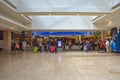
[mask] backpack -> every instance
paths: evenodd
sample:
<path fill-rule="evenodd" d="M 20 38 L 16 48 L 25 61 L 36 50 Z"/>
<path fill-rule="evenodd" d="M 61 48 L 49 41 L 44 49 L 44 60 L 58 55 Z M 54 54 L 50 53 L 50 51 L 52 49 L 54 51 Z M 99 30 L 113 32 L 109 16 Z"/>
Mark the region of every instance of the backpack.
<path fill-rule="evenodd" d="M 100 44 L 100 48 L 103 48 L 103 44 L 101 42 Z"/>

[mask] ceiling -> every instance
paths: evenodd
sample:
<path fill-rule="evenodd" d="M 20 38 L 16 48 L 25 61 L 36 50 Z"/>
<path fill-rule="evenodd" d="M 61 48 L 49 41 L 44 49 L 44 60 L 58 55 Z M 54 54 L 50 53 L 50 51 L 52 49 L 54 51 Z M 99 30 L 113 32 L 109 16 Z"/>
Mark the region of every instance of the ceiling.
<path fill-rule="evenodd" d="M 113 20 L 120 17 L 120 8 L 115 9 L 117 10 L 112 10 L 112 7 L 119 3 L 120 3 L 120 0 L 102 0 L 104 1 L 98 0 L 1 0 L 0 3 L 0 15 L 1 13 L 0 20 L 0 30 L 4 29 L 19 30 L 28 30 L 30 29 L 29 25 L 33 24 L 34 20 L 33 22 L 31 18 L 29 18 L 30 15 L 33 19 L 37 17 L 38 17 L 40 21 L 41 22 L 37 21 L 38 23 L 43 22 L 42 24 L 48 25 L 46 28 L 50 28 L 50 26 L 51 25 L 46 24 L 46 21 L 50 24 L 51 20 L 54 20 L 52 24 L 55 25 L 56 25 L 56 21 L 57 22 L 60 20 L 58 19 L 63 20 L 64 24 L 59 24 L 64 28 L 66 27 L 62 25 L 74 23 L 73 25 L 74 25 L 79 28 L 80 27 L 76 25 L 82 25 L 82 23 L 81 23 L 79 23 L 79 19 L 82 22 L 82 20 L 86 20 L 87 17 L 91 18 L 91 21 L 98 16 L 101 16 L 93 21 L 94 24 L 99 24 L 106 23 L 111 20 Z M 17 1 L 17 3 L 16 4 L 12 3 L 14 4 L 12 5 L 16 5 L 16 9 L 7 4 L 3 1 Z M 71 16 L 71 19 L 68 18 L 68 20 L 60 19 L 65 16 Z M 42 17 L 46 16 L 49 18 L 44 18 Z M 84 19 L 83 18 L 83 16 L 87 16 Z M 39 25 L 34 25 L 36 26 L 41 25 L 41 24 L 37 24 Z M 87 25 L 90 23 L 84 23 Z M 77 21 L 79 24 L 76 24 Z M 67 26 L 69 29 L 69 25 Z M 76 27 L 74 26 L 73 26 L 73 28 Z M 77 20 L 76 23 L 75 20 L 76 20 Z M 75 16 L 74 18 L 72 17 Z M 78 20 L 77 18 L 78 16 Z M 48 21 L 49 19 L 50 21 Z M 67 22 L 69 23 L 66 23 Z"/>
<path fill-rule="evenodd" d="M 76 14 L 83 15 L 101 15 L 105 14 L 110 13 L 111 9 L 110 4 L 111 6 L 111 1 L 113 0 L 102 0 L 104 1 L 98 0 L 18 0 L 18 5 L 17 9 L 19 13 L 22 13 L 26 15 L 50 15 L 48 14 L 57 15 L 78 15 Z"/>

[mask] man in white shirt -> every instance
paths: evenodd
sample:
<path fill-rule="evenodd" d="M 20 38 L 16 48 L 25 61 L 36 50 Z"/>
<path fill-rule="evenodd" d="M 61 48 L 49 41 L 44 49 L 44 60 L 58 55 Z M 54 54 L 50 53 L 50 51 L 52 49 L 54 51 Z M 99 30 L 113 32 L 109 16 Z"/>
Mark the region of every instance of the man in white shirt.
<path fill-rule="evenodd" d="M 108 44 L 110 44 L 108 39 L 105 44 L 106 46 L 106 51 L 108 54 L 109 50 L 110 45 Z"/>

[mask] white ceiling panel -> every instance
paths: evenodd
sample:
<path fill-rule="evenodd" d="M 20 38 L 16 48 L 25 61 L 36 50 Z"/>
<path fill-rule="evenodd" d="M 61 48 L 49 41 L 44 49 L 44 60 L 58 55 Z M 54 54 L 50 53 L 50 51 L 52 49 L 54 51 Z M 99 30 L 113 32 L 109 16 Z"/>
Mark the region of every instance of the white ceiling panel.
<path fill-rule="evenodd" d="M 111 1 L 110 3 L 111 0 L 18 0 L 18 8 L 19 12 L 28 12 L 26 11 L 31 12 L 109 12 L 110 10 L 110 5 Z"/>

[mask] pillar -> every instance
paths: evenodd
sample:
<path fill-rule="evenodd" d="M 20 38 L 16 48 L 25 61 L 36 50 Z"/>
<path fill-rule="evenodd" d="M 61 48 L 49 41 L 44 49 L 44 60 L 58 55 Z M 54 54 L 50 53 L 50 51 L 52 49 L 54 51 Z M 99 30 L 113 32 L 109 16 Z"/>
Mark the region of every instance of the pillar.
<path fill-rule="evenodd" d="M 4 43 L 4 51 L 11 51 L 11 31 L 4 31 L 4 36 L 3 34 L 4 39 L 3 37 Z"/>
<path fill-rule="evenodd" d="M 81 36 L 78 36 L 79 41 L 81 41 Z"/>

